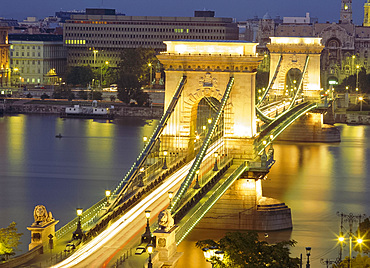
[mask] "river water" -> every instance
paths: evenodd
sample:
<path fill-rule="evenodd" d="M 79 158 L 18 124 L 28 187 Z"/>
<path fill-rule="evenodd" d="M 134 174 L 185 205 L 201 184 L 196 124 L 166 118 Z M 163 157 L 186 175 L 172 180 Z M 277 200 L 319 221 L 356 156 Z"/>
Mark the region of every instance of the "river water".
<path fill-rule="evenodd" d="M 26 227 L 33 223 L 33 207 L 42 203 L 59 221 L 57 229 L 75 217 L 75 207 L 87 208 L 103 197 L 105 189 L 113 189 L 129 168 L 143 146 L 142 137 L 150 135 L 156 125 L 156 120 L 122 119 L 111 122 L 80 119 L 61 119 L 55 116 L 21 115 L 0 117 L 0 227 L 5 227 L 12 221 L 16 221 L 19 231 L 24 233 L 22 240 L 21 253 L 27 251 L 30 235 Z M 292 209 L 293 230 L 289 231 L 270 232 L 267 241 L 271 243 L 284 239 L 295 239 L 298 243 L 291 251 L 293 256 L 299 256 L 307 246 L 312 247 L 311 260 L 311 267 L 321 267 L 320 259 L 334 259 L 339 255 L 335 239 L 339 231 L 340 219 L 336 214 L 338 212 L 370 215 L 370 181 L 367 177 L 370 166 L 370 146 L 367 142 L 370 137 L 370 126 L 356 126 L 338 125 L 342 136 L 342 142 L 329 144 L 319 143 L 278 143 L 274 145 L 276 162 L 263 186 L 263 195 L 281 200 Z M 184 254 L 180 261 L 180 267 L 187 267 L 190 262 L 193 268 L 211 267 L 203 259 L 201 250 L 194 247 L 196 240 L 211 238 L 218 239 L 224 235 L 225 230 L 207 230 L 195 229 L 179 247 Z M 60 132 L 64 136 L 60 139 L 54 137 Z M 344 249 L 344 255 L 348 255 L 348 245 Z M 348 222 L 343 225 L 348 228 Z"/>

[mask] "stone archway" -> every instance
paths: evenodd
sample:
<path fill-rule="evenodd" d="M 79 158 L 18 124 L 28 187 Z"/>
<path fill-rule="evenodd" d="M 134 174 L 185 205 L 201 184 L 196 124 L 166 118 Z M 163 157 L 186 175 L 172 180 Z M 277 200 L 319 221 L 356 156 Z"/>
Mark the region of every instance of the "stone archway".
<path fill-rule="evenodd" d="M 212 41 L 166 41 L 167 51 L 158 56 L 165 69 L 166 78 L 165 109 L 170 103 L 182 76 L 186 75 L 187 81 L 183 89 L 182 95 L 163 133 L 166 137 L 176 137 L 182 141 L 177 142 L 177 146 L 187 147 L 188 141 L 191 137 L 191 126 L 192 110 L 203 97 L 211 97 L 221 101 L 231 77 L 235 80 L 225 110 L 225 137 L 229 142 L 229 146 L 241 151 L 240 156 L 246 153 L 250 154 L 252 145 L 244 140 L 253 138 L 257 134 L 255 108 L 255 79 L 257 67 L 264 57 L 257 56 L 256 49 L 257 43 L 225 41 L 224 42 Z"/>
<path fill-rule="evenodd" d="M 289 37 L 271 37 L 271 43 L 267 45 L 270 52 L 270 80 L 272 80 L 275 74 L 275 70 L 278 64 L 280 56 L 282 56 L 275 82 L 274 83 L 271 90 L 271 94 L 281 95 L 285 93 L 285 89 L 286 75 L 288 71 L 295 68 L 303 72 L 308 57 L 307 67 L 303 77 L 303 92 L 305 96 L 318 98 L 321 86 L 320 85 L 320 55 L 324 47 L 321 43 L 321 38 L 311 38 Z"/>

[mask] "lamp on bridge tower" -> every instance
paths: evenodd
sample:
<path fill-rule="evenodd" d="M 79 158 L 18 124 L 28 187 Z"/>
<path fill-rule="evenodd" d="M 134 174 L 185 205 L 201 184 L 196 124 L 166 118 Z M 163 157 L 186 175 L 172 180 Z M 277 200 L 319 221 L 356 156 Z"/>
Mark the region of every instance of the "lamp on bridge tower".
<path fill-rule="evenodd" d="M 218 167 L 217 162 L 218 152 L 216 152 L 214 153 L 215 161 L 213 171 L 218 171 Z"/>
<path fill-rule="evenodd" d="M 146 168 L 142 167 L 139 169 L 139 185 L 137 186 L 142 187 L 144 186 L 143 175 L 144 177 L 143 173 L 145 169 Z"/>

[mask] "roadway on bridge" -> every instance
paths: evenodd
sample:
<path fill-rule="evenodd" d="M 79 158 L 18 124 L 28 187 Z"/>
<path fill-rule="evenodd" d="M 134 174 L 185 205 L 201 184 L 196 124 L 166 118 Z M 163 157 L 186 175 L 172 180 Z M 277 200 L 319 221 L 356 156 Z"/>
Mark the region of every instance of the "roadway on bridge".
<path fill-rule="evenodd" d="M 62 267 L 109 267 L 107 265 L 112 263 L 117 258 L 124 248 L 134 243 L 133 240 L 137 240 L 138 235 L 143 234 L 146 221 L 144 212 L 148 209 L 151 210 L 151 216 L 152 222 L 156 221 L 158 213 L 168 207 L 169 202 L 168 195 L 168 191 L 176 192 L 179 188 L 183 180 L 186 176 L 194 160 L 192 160 L 173 174 L 169 176 L 167 180 L 161 185 L 147 196 L 99 235 L 91 241 L 78 250 L 71 256 L 63 261 L 53 266 L 57 268 Z M 208 151 L 205 158 L 213 157 L 213 153 L 219 149 L 219 144 Z"/>

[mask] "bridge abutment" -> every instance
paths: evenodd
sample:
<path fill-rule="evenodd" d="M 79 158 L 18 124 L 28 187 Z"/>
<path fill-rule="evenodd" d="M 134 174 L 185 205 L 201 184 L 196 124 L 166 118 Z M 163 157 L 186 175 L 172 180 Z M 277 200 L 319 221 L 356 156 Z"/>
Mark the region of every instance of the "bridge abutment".
<path fill-rule="evenodd" d="M 264 197 L 262 195 L 262 180 L 254 178 L 257 175 L 252 172 L 247 172 L 231 186 L 203 218 L 198 224 L 197 228 L 217 229 L 238 230 L 247 230 L 268 231 L 288 229 L 292 228 L 291 210 L 283 203 L 275 199 Z"/>
<path fill-rule="evenodd" d="M 339 131 L 335 126 L 329 125 L 323 123 L 323 117 L 321 113 L 308 113 L 302 116 L 277 137 L 277 140 L 282 141 L 308 142 L 340 142 L 341 140 Z"/>

